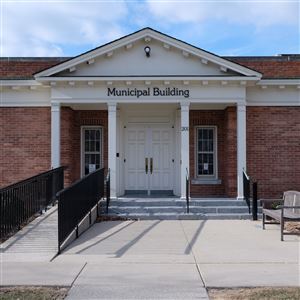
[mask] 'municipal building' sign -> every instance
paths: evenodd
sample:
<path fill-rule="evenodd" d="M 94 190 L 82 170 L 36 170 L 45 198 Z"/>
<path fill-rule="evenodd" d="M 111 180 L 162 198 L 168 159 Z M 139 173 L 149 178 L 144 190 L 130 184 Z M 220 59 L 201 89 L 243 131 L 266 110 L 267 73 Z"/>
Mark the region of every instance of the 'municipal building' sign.
<path fill-rule="evenodd" d="M 142 89 L 132 88 L 122 89 L 118 89 L 114 87 L 115 88 L 108 88 L 107 91 L 107 96 L 122 97 L 127 96 L 136 97 L 136 98 L 153 96 L 155 97 L 159 96 L 164 97 L 180 97 L 189 98 L 190 93 L 188 89 L 181 89 L 174 87 L 170 88 L 170 87 L 162 89 L 157 87 Z"/>

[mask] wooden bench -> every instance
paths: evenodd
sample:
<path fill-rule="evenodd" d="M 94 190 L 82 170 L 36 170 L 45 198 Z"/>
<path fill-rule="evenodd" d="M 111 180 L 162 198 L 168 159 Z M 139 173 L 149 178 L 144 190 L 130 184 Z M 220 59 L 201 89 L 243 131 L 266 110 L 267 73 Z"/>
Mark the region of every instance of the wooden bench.
<path fill-rule="evenodd" d="M 294 191 L 285 191 L 282 199 L 260 199 L 263 208 L 262 211 L 263 215 L 262 222 L 262 226 L 265 230 L 265 224 L 280 224 L 281 234 L 281 241 L 283 241 L 283 235 L 297 234 L 295 233 L 284 232 L 284 222 L 300 222 L 300 192 Z M 270 217 L 270 218 L 276 220 L 274 221 L 266 222 L 266 216 Z"/>

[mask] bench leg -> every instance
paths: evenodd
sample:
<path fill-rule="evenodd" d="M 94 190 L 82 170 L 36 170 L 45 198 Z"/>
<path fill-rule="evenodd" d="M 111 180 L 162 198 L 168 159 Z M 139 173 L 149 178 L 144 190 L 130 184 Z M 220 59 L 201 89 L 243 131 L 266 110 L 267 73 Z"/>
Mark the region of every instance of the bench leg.
<path fill-rule="evenodd" d="M 263 231 L 265 228 L 265 217 L 266 217 L 264 213 L 263 212 L 262 219 L 262 225 Z"/>

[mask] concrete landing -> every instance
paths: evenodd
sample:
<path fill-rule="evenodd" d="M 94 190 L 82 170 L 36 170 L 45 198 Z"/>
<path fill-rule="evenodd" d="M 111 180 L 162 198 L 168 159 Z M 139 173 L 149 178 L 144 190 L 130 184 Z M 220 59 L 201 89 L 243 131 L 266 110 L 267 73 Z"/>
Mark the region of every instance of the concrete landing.
<path fill-rule="evenodd" d="M 27 246 L 22 254 L 21 246 L 16 247 L 18 240 L 8 248 L 19 251 L 1 254 L 1 285 L 62 285 L 71 287 L 67 300 L 106 299 L 208 299 L 206 287 L 300 286 L 299 252 L 299 236 L 285 236 L 285 241 L 281 243 L 279 225 L 268 225 L 264 231 L 260 222 L 233 220 L 172 221 L 151 220 L 153 221 L 115 221 L 98 223 L 84 233 L 60 255 L 50 262 L 34 252 L 29 251 Z M 11 255 L 15 255 L 20 261 L 13 261 Z M 55 215 L 49 213 L 49 221 Z"/>

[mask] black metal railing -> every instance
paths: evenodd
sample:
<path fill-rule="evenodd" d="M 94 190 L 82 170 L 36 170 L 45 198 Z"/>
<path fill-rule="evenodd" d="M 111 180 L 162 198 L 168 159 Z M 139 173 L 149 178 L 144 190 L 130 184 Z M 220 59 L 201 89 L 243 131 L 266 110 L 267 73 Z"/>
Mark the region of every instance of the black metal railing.
<path fill-rule="evenodd" d="M 257 182 L 252 180 L 248 175 L 244 169 L 243 172 L 243 182 L 244 198 L 246 202 L 249 209 L 249 213 L 250 215 L 252 210 L 252 216 L 253 220 L 257 220 L 258 209 L 257 202 L 258 197 L 257 188 Z"/>
<path fill-rule="evenodd" d="M 250 196 L 251 198 L 250 191 L 250 187 L 251 183 L 250 178 L 245 171 L 244 169 L 243 171 L 243 187 L 244 199 L 246 202 L 249 210 L 249 214 L 251 213 L 250 202 Z"/>
<path fill-rule="evenodd" d="M 79 223 L 89 214 L 89 221 L 91 225 L 92 216 L 91 216 L 93 207 L 99 204 L 100 199 L 104 196 L 104 168 L 95 171 L 78 180 L 65 189 L 57 193 L 58 203 L 58 253 L 60 253 L 63 244 L 75 229 L 76 237 L 78 237 L 78 233 Z M 97 206 L 97 215 L 100 208 Z"/>
<path fill-rule="evenodd" d="M 186 210 L 189 215 L 189 201 L 190 193 L 189 189 L 190 191 L 189 175 L 188 169 L 186 167 Z"/>
<path fill-rule="evenodd" d="M 4 239 L 20 229 L 21 225 L 25 223 L 37 213 L 42 213 L 42 211 L 47 209 L 47 207 L 55 202 L 57 192 L 63 189 L 64 183 L 64 167 L 59 167 L 26 179 L 1 189 L 0 190 L 0 238 Z"/>
<path fill-rule="evenodd" d="M 108 169 L 108 170 L 105 182 L 106 188 L 106 214 L 108 214 L 109 207 L 110 203 L 110 169 Z"/>

